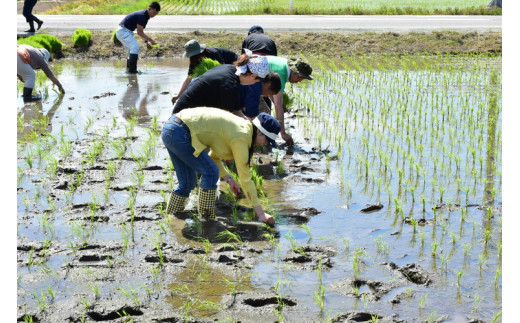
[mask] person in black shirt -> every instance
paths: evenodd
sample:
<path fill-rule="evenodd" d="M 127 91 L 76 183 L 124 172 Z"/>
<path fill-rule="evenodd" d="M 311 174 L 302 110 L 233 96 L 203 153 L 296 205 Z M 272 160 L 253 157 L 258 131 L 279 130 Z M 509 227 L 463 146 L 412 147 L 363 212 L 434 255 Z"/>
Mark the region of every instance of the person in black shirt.
<path fill-rule="evenodd" d="M 120 23 L 116 33 L 116 37 L 126 49 L 129 56 L 127 60 L 127 73 L 133 74 L 138 73 L 137 68 L 137 63 L 139 51 L 139 45 L 134 37 L 133 33 L 137 28 L 137 33 L 144 41 L 148 48 L 156 44 L 155 40 L 144 33 L 145 28 L 149 19 L 154 17 L 160 12 L 160 3 L 153 1 L 146 10 L 136 11 L 126 16 Z"/>
<path fill-rule="evenodd" d="M 208 47 L 204 44 L 200 44 L 197 40 L 193 39 L 184 44 L 185 52 L 182 57 L 187 57 L 190 59 L 190 63 L 187 76 L 177 94 L 172 99 L 172 103 L 175 103 L 186 90 L 194 77 L 194 69 L 201 62 L 203 58 L 210 58 L 222 64 L 233 64 L 239 57 L 239 55 L 232 51 L 221 47 Z"/>
<path fill-rule="evenodd" d="M 241 100 L 241 94 L 240 85 L 250 85 L 260 81 L 265 78 L 280 78 L 277 74 L 269 71 L 268 63 L 266 57 L 258 56 L 251 57 L 244 53 L 233 65 L 225 64 L 217 66 L 208 71 L 198 78 L 181 96 L 176 103 L 172 113 L 175 114 L 186 108 L 201 107 L 213 107 L 223 109 L 234 113 L 240 116 L 244 116 L 241 110 L 243 107 Z"/>
<path fill-rule="evenodd" d="M 277 48 L 275 43 L 269 36 L 265 35 L 262 26 L 255 25 L 250 28 L 248 32 L 248 36 L 243 40 L 242 47 L 242 53 L 244 53 L 244 48 L 251 50 L 254 53 L 252 54 L 277 56 Z"/>

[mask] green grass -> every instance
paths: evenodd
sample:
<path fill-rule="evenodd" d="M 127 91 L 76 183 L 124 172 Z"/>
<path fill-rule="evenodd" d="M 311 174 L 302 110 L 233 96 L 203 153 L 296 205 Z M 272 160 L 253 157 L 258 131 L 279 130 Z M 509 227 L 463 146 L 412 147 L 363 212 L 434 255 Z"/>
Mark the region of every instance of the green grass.
<path fill-rule="evenodd" d="M 192 0 L 162 0 L 161 5 L 161 14 L 173 15 L 184 14 L 314 14 L 379 15 L 422 15 L 443 14 L 484 15 L 488 14 L 495 15 L 501 15 L 501 9 L 485 9 L 489 2 L 488 0 L 465 0 L 453 1 L 443 0 L 439 1 L 419 0 L 405 0 L 401 1 L 395 0 L 386 1 L 382 0 L 330 0 L 326 1 L 306 0 L 293 0 L 293 8 L 289 8 L 289 0 L 252 0 L 245 6 L 235 1 L 207 0 L 198 1 Z M 60 7 L 56 7 L 44 13 L 49 14 L 127 14 L 134 11 L 146 9 L 150 1 L 139 1 L 123 0 L 108 2 L 97 0 L 78 0 Z"/>

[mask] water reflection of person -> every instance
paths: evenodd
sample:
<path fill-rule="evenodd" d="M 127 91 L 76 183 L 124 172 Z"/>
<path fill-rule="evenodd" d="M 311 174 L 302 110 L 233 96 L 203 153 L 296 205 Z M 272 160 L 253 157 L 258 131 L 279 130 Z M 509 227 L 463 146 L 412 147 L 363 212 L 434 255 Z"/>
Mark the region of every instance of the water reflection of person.
<path fill-rule="evenodd" d="M 52 132 L 52 120 L 58 108 L 62 105 L 64 95 L 61 92 L 58 96 L 56 101 L 46 114 L 43 113 L 43 106 L 41 101 L 37 101 L 31 104 L 27 103 L 23 106 L 21 110 L 18 114 L 19 116 L 23 115 L 24 119 L 24 128 L 22 132 L 24 134 L 34 130 L 40 130 L 40 132 Z M 37 129 L 36 122 L 33 123 L 32 120 L 37 121 L 42 119 L 43 117 L 47 117 L 47 127 L 44 129 Z"/>
<path fill-rule="evenodd" d="M 124 94 L 119 103 L 119 107 L 122 113 L 122 115 L 126 120 L 136 117 L 140 120 L 146 119 L 150 118 L 147 108 L 148 103 L 155 101 L 158 98 L 155 96 L 149 97 L 152 93 L 152 84 L 148 84 L 147 89 L 144 96 L 138 104 L 138 101 L 141 96 L 138 79 L 136 74 L 127 74 L 128 80 L 127 89 Z"/>

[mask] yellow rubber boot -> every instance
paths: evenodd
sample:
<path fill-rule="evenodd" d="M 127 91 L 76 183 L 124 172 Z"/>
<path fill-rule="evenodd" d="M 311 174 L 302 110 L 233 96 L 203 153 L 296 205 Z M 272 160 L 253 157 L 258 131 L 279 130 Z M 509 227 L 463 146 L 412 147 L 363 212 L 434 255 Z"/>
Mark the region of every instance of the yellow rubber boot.
<path fill-rule="evenodd" d="M 216 189 L 210 190 L 202 189 L 202 187 L 199 191 L 198 212 L 201 217 L 206 220 L 214 220 L 216 216 L 215 212 L 216 206 L 215 201 L 216 203 Z"/>
<path fill-rule="evenodd" d="M 184 211 L 185 207 L 187 203 L 188 197 L 183 197 L 176 194 L 172 192 L 169 199 L 166 212 L 168 213 L 166 214 L 175 214 L 175 213 Z"/>

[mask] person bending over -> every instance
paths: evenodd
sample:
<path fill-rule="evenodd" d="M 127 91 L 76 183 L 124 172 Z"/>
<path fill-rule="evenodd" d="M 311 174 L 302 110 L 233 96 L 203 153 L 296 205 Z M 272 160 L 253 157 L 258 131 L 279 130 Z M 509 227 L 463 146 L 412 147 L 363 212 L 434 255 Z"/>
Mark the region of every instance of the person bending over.
<path fill-rule="evenodd" d="M 127 61 L 127 73 L 134 74 L 138 73 L 137 68 L 138 55 L 140 50 L 139 45 L 134 37 L 133 31 L 137 30 L 137 34 L 143 39 L 148 48 L 156 44 L 154 39 L 144 33 L 148 20 L 156 16 L 160 10 L 160 4 L 154 1 L 150 3 L 149 7 L 145 10 L 138 11 L 128 14 L 120 23 L 116 32 L 116 38 L 120 41 L 127 51 L 128 56 Z"/>
<path fill-rule="evenodd" d="M 47 77 L 56 85 L 57 85 L 62 94 L 66 92 L 57 78 L 55 77 L 48 64 L 50 60 L 50 54 L 45 48 L 37 48 L 27 45 L 17 45 L 17 76 L 20 81 L 24 82 L 23 95 L 22 95 L 24 102 L 29 102 L 41 100 L 41 96 L 37 95 L 31 95 L 35 84 L 36 75 L 35 70 L 39 69 L 43 70 Z"/>
<path fill-rule="evenodd" d="M 183 110 L 176 114 L 172 115 L 162 129 L 162 140 L 169 154 L 174 167 L 178 182 L 177 186 L 171 194 L 167 206 L 167 214 L 174 214 L 184 210 L 191 191 L 197 186 L 197 173 L 201 174 L 200 187 L 198 201 L 198 214 L 205 220 L 215 220 L 215 205 L 217 185 L 219 178 L 226 181 L 234 194 L 239 194 L 241 190 L 239 185 L 225 169 L 222 160 L 234 160 L 244 195 L 250 202 L 259 220 L 273 226 L 276 220 L 270 215 L 265 213 L 259 201 L 257 191 L 250 172 L 250 164 L 254 147 L 268 144 L 276 148 L 276 139 L 280 130 L 280 126 L 277 120 L 270 115 L 261 112 L 252 122 L 221 109 L 204 107 L 198 107 Z"/>
<path fill-rule="evenodd" d="M 171 99 L 173 104 L 184 92 L 194 77 L 194 71 L 204 58 L 208 58 L 216 61 L 221 64 L 233 64 L 239 57 L 239 55 L 232 51 L 221 47 L 208 47 L 204 44 L 200 44 L 197 40 L 193 39 L 184 44 L 185 52 L 182 56 L 190 59 L 188 74 L 177 94 Z"/>

